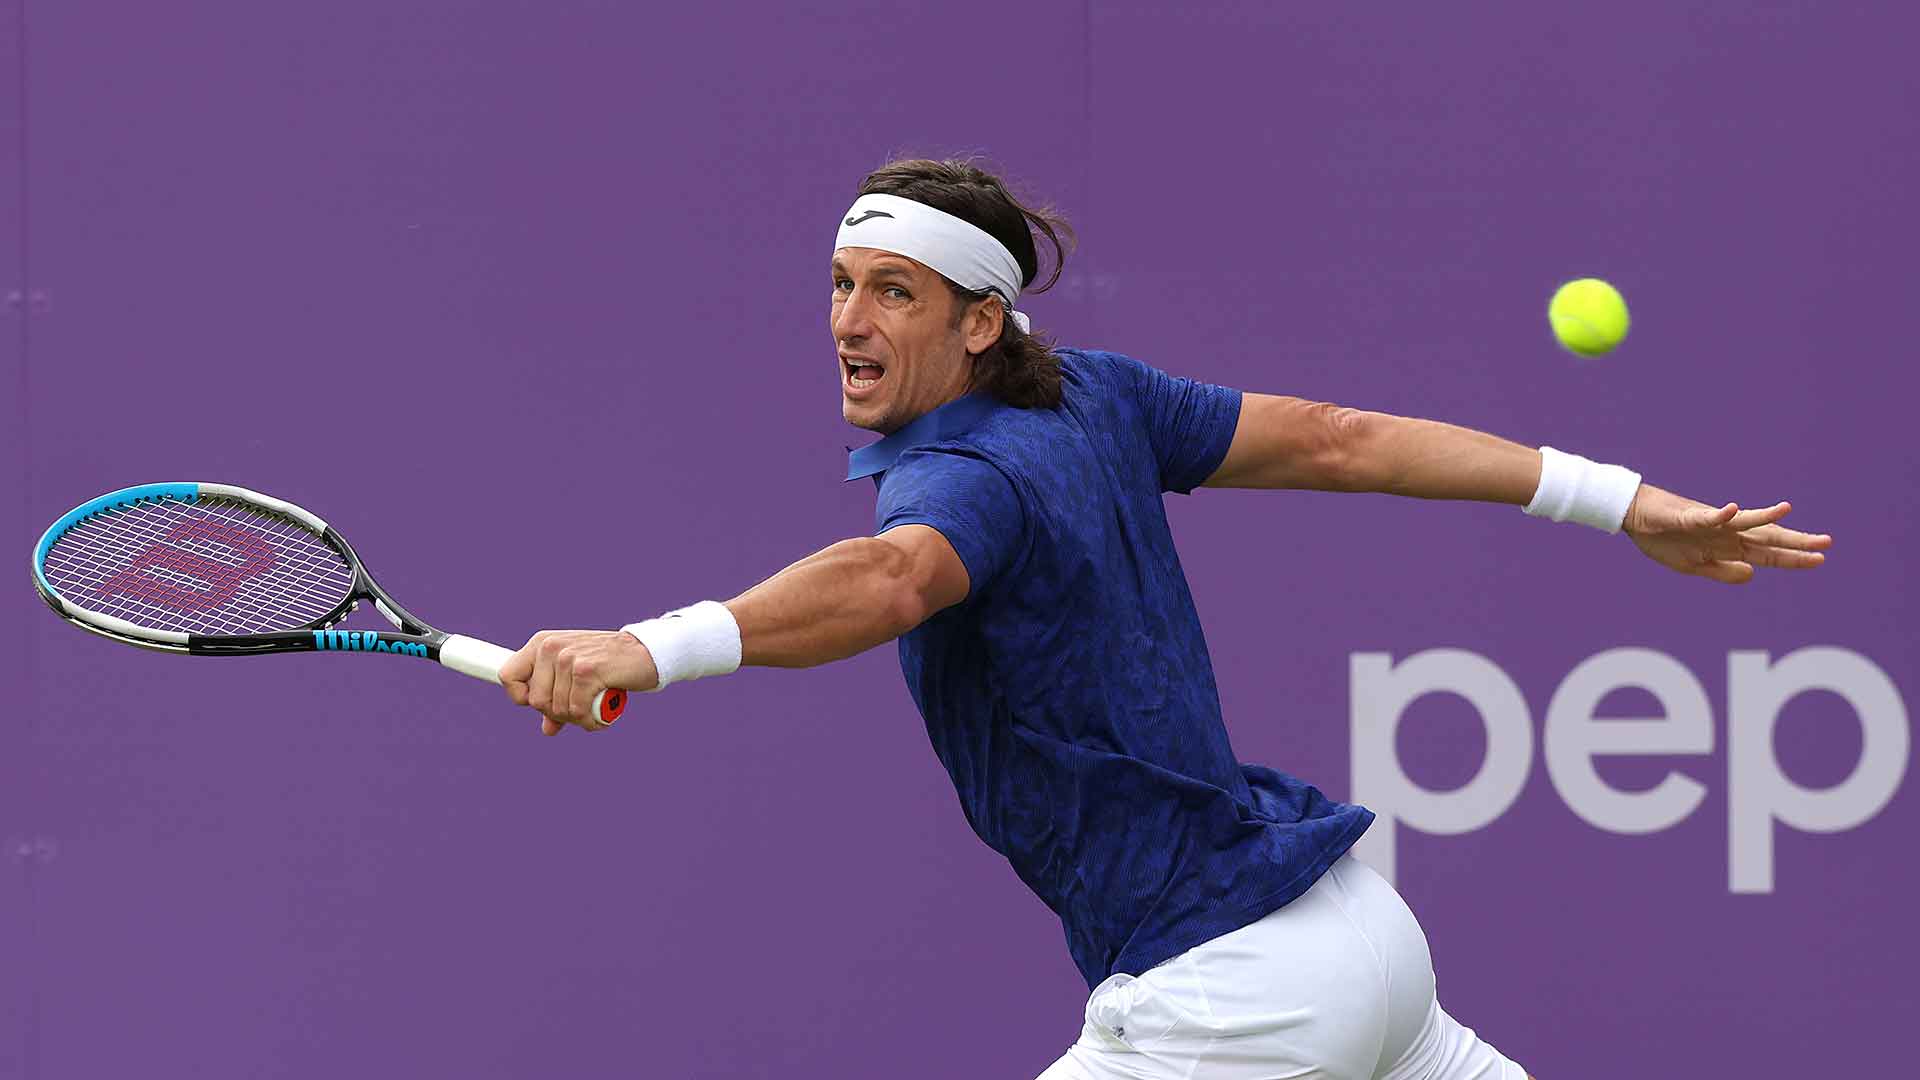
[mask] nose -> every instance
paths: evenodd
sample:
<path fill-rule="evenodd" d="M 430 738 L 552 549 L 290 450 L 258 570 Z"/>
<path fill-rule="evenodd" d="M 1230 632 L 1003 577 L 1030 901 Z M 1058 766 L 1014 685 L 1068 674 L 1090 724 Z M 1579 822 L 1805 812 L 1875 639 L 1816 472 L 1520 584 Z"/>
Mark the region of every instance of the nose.
<path fill-rule="evenodd" d="M 849 294 L 834 307 L 831 319 L 832 330 L 837 342 L 855 341 L 868 336 L 871 331 L 871 300 L 863 287 L 856 284 Z"/>

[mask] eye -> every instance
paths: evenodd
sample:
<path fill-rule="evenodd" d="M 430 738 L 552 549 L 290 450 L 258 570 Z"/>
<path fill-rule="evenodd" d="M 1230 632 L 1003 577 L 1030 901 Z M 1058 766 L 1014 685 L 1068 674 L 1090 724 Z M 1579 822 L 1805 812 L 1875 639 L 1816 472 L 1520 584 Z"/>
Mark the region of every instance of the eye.
<path fill-rule="evenodd" d="M 890 286 L 885 290 L 888 295 L 901 300 L 912 300 L 911 294 L 904 288 L 897 286 Z"/>
<path fill-rule="evenodd" d="M 853 282 L 847 278 L 836 278 L 834 282 L 834 286 L 837 291 L 846 292 L 850 291 L 853 287 Z"/>

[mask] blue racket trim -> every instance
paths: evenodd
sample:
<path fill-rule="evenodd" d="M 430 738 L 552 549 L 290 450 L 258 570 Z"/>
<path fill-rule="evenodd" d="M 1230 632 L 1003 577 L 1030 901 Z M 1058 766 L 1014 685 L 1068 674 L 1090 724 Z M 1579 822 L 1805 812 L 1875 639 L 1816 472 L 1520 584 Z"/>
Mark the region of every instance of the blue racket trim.
<path fill-rule="evenodd" d="M 75 524 L 100 512 L 150 499 L 171 498 L 188 502 L 198 502 L 199 483 L 163 483 L 128 487 L 93 499 L 73 509 L 50 526 L 36 545 L 33 561 L 34 574 L 42 590 L 51 595 L 58 595 L 47 582 L 43 570 L 45 556 L 55 541 Z"/>

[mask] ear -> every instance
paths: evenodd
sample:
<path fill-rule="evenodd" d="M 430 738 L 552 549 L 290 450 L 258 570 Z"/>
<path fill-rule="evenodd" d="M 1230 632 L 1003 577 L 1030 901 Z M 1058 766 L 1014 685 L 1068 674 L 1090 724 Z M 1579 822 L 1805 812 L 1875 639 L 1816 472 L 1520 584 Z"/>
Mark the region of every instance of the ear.
<path fill-rule="evenodd" d="M 1007 312 L 996 293 L 980 300 L 970 301 L 968 308 L 961 321 L 965 350 L 970 356 L 982 353 L 993 346 L 1000 338 Z"/>

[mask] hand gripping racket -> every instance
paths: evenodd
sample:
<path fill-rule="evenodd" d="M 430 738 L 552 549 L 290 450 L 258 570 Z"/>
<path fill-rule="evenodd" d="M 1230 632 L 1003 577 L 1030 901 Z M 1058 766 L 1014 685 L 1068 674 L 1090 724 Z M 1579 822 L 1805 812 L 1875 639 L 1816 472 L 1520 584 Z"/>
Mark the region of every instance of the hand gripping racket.
<path fill-rule="evenodd" d="M 91 500 L 65 514 L 46 531 L 33 551 L 33 575 L 37 591 L 56 613 L 81 628 L 129 645 L 201 656 L 241 656 L 317 651 L 404 655 L 433 660 L 459 673 L 495 683 L 513 651 L 480 639 L 440 631 L 409 613 L 375 582 L 344 538 L 324 521 L 298 506 L 239 487 L 202 483 L 170 483 L 129 487 Z M 392 631 L 335 629 L 365 599 L 396 628 Z M 626 691 L 608 688 L 595 697 L 592 714 L 611 724 L 625 711 Z"/>

